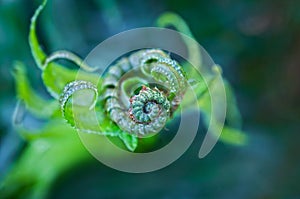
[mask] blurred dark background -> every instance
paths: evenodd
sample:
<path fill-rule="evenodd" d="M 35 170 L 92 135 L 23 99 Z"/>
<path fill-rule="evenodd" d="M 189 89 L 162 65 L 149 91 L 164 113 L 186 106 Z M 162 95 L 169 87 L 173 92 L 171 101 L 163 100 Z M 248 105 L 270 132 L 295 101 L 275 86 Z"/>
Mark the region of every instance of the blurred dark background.
<path fill-rule="evenodd" d="M 128 174 L 119 172 L 102 165 L 95 160 L 87 165 L 76 167 L 58 179 L 51 191 L 50 198 L 134 198 L 277 198 L 300 199 L 300 159 L 299 155 L 300 121 L 300 53 L 300 1 L 294 0 L 283 1 L 235 0 L 226 0 L 198 1 L 194 0 L 176 1 L 167 0 L 161 1 L 119 1 L 91 0 L 84 1 L 66 0 L 50 0 L 38 23 L 39 36 L 47 52 L 62 49 L 70 50 L 84 57 L 95 46 L 108 37 L 125 30 L 146 26 L 154 26 L 156 18 L 165 11 L 175 12 L 185 19 L 198 42 L 202 45 L 216 62 L 222 66 L 225 77 L 233 86 L 243 118 L 243 128 L 250 137 L 250 142 L 247 146 L 239 147 L 218 143 L 211 153 L 203 159 L 198 159 L 197 155 L 201 142 L 202 134 L 181 158 L 171 165 L 159 171 L 143 174 Z M 13 60 L 24 61 L 28 66 L 29 74 L 35 88 L 45 94 L 40 78 L 40 72 L 34 64 L 27 41 L 30 19 L 40 1 L 18 0 L 0 0 L 0 107 L 1 111 L 0 128 L 0 156 L 1 176 L 3 176 L 22 149 L 22 141 L 11 126 L 11 116 L 16 102 L 13 78 L 11 74 Z"/>

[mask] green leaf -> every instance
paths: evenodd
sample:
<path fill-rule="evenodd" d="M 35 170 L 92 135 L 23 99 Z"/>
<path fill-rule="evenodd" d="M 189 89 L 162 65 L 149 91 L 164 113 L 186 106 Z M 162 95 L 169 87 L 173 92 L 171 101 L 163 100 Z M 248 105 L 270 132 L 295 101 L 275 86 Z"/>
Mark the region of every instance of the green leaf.
<path fill-rule="evenodd" d="M 20 62 L 15 62 L 13 71 L 13 75 L 15 79 L 17 97 L 25 103 L 25 105 L 29 112 L 40 118 L 48 118 L 52 116 L 53 116 L 53 114 L 59 110 L 59 105 L 57 101 L 55 100 L 46 100 L 41 97 L 34 91 L 30 85 L 29 81 L 26 74 L 26 67 Z"/>
<path fill-rule="evenodd" d="M 225 126 L 222 131 L 221 136 L 220 134 L 220 139 L 222 142 L 234 145 L 245 145 L 248 141 L 248 137 L 246 133 L 238 129 L 226 126 Z"/>
<path fill-rule="evenodd" d="M 123 142 L 128 149 L 128 150 L 133 151 L 135 150 L 138 144 L 138 138 L 136 136 L 129 134 L 125 132 L 121 132 L 119 135 L 119 137 Z"/>
<path fill-rule="evenodd" d="M 241 125 L 241 119 L 238 110 L 237 104 L 236 104 L 234 96 L 230 87 L 228 83 L 226 81 L 225 86 L 225 88 L 227 100 L 226 119 L 225 119 L 227 123 L 223 128 L 222 132 L 219 138 L 222 142 L 235 145 L 243 145 L 247 144 L 248 140 L 248 137 L 246 133 L 241 130 L 240 131 Z M 212 114 L 211 107 L 211 97 L 209 93 L 205 92 L 198 101 L 199 106 L 202 113 L 203 113 L 204 123 L 207 128 L 208 126 L 211 118 L 212 116 L 212 124 L 215 128 L 211 128 L 216 130 L 220 129 L 216 127 L 224 125 L 217 122 L 217 116 L 215 115 L 210 115 Z M 212 132 L 213 135 L 217 135 L 217 132 Z"/>
<path fill-rule="evenodd" d="M 32 130 L 24 129 L 17 129 L 22 135 L 26 135 L 30 140 L 22 152 L 22 156 L 16 160 L 13 166 L 2 181 L 0 185 L 1 198 L 45 198 L 51 186 L 56 178 L 76 165 L 88 160 L 90 156 L 86 149 L 83 146 L 74 129 L 70 128 L 66 123 L 61 120 L 52 120 L 47 125 L 33 133 Z M 62 136 L 52 136 L 59 134 Z"/>
<path fill-rule="evenodd" d="M 224 80 L 226 95 L 227 108 L 226 115 L 226 121 L 230 126 L 235 128 L 240 129 L 242 125 L 242 121 L 241 114 L 237 105 L 237 103 L 236 98 L 232 89 L 228 81 Z"/>
<path fill-rule="evenodd" d="M 67 84 L 70 82 L 71 82 L 76 79 L 77 71 L 71 70 L 55 64 L 49 64 L 49 66 L 45 68 L 45 69 L 42 74 L 42 78 L 45 85 L 48 91 L 54 98 L 58 99 L 61 94 L 62 93 L 65 86 Z"/>

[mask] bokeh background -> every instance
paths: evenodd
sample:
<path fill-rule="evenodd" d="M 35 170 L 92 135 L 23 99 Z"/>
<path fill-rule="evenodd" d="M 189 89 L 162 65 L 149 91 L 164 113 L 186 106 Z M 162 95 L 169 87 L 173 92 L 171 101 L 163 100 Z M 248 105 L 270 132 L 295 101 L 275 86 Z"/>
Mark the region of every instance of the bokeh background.
<path fill-rule="evenodd" d="M 249 145 L 239 147 L 218 143 L 211 153 L 203 159 L 198 159 L 197 155 L 203 135 L 199 135 L 190 148 L 178 161 L 163 169 L 152 173 L 138 174 L 127 174 L 108 168 L 92 158 L 87 164 L 77 165 L 60 177 L 51 189 L 49 198 L 197 198 L 280 198 L 293 199 L 300 198 L 300 159 L 299 155 L 300 121 L 300 40 L 300 1 L 294 0 L 283 1 L 277 0 L 270 1 L 248 0 L 215 0 L 209 1 L 197 0 L 173 1 L 169 0 L 143 1 L 121 1 L 89 0 L 85 1 L 65 0 L 50 0 L 39 21 L 38 29 L 39 37 L 47 52 L 62 49 L 70 50 L 84 57 L 92 48 L 105 39 L 119 32 L 133 28 L 155 25 L 156 18 L 165 11 L 175 12 L 185 19 L 198 42 L 202 45 L 216 62 L 222 66 L 224 76 L 231 84 L 236 94 L 237 100 L 243 119 L 243 128 L 250 138 Z M 40 79 L 40 72 L 34 64 L 27 41 L 30 19 L 40 1 L 20 0 L 0 0 L 0 130 L 0 180 L 8 173 L 21 154 L 26 144 L 13 128 L 11 122 L 12 115 L 16 102 L 14 84 L 11 72 L 13 61 L 20 60 L 28 65 L 29 76 L 34 88 L 43 94 L 47 95 Z"/>

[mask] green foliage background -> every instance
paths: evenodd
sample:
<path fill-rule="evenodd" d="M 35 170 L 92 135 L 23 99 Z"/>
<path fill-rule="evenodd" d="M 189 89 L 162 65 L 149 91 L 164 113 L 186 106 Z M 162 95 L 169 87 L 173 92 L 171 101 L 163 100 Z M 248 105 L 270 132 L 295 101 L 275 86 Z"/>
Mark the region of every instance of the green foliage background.
<path fill-rule="evenodd" d="M 162 170 L 152 173 L 138 175 L 121 173 L 106 167 L 91 158 L 83 163 L 70 168 L 64 168 L 63 161 L 48 159 L 44 160 L 51 165 L 55 163 L 64 171 L 51 189 L 49 198 L 121 198 L 125 196 L 137 198 L 296 198 L 300 196 L 298 186 L 300 177 L 298 147 L 300 110 L 298 105 L 300 94 L 299 87 L 300 17 L 299 13 L 300 5 L 299 1 L 231 1 L 113 1 L 97 0 L 81 1 L 67 0 L 63 1 L 51 0 L 41 18 L 38 33 L 47 52 L 51 52 L 62 48 L 73 51 L 83 57 L 102 40 L 121 31 L 137 27 L 154 25 L 156 18 L 165 11 L 176 12 L 186 20 L 197 40 L 210 54 L 215 61 L 222 66 L 224 75 L 233 86 L 244 121 L 243 129 L 249 134 L 250 140 L 248 146 L 238 147 L 219 143 L 205 159 L 197 160 L 197 154 L 203 135 L 199 135 L 187 153 L 173 164 Z M 43 96 L 48 97 L 40 78 L 40 72 L 34 64 L 27 41 L 30 18 L 40 1 L 0 0 L 0 69 L 1 73 L 0 84 L 1 131 L 0 138 L 0 180 L 8 173 L 18 160 L 26 145 L 11 126 L 11 118 L 16 102 L 12 71 L 13 61 L 20 60 L 26 64 L 30 81 Z M 24 176 L 11 190 L 21 190 L 14 197 L 24 197 L 32 185 L 29 177 Z M 39 177 L 44 172 L 51 176 L 45 164 L 36 164 L 26 169 Z M 32 131 L 41 127 L 41 121 L 31 120 Z M 79 148 L 76 154 L 81 155 L 87 152 Z M 46 182 L 35 187 L 42 191 Z M 60 148 L 68 144 L 56 142 Z M 59 124 L 51 129 L 56 132 Z M 70 132 L 70 139 L 77 140 Z M 76 161 L 69 157 L 69 162 Z"/>

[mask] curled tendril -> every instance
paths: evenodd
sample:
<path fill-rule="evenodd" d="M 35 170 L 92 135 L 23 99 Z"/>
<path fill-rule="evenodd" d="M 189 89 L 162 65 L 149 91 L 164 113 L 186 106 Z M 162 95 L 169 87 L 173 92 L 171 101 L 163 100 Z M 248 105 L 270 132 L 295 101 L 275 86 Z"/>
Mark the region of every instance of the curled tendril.
<path fill-rule="evenodd" d="M 130 105 L 131 103 L 129 114 L 130 112 L 130 116 L 135 122 L 143 124 L 149 124 L 149 123 L 163 112 L 164 112 L 164 115 L 168 116 L 169 111 L 170 107 L 170 104 L 166 97 L 157 89 L 150 89 L 145 86 L 144 85 L 138 95 L 133 96 L 130 100 Z"/>
<path fill-rule="evenodd" d="M 77 80 L 69 83 L 65 86 L 62 94 L 59 100 L 60 104 L 61 104 L 61 108 L 63 116 L 65 117 L 65 107 L 67 102 L 70 98 L 76 91 L 88 89 L 92 90 L 95 94 L 95 98 L 89 108 L 90 111 L 95 106 L 98 94 L 98 92 L 96 86 L 90 82 L 85 81 L 81 80 Z"/>
<path fill-rule="evenodd" d="M 138 95 L 134 95 L 130 100 L 130 107 L 127 113 L 118 109 L 114 109 L 110 111 L 110 115 L 115 122 L 119 124 L 120 128 L 137 135 L 142 136 L 150 134 L 159 132 L 164 126 L 170 114 L 170 104 L 168 100 L 157 88 L 151 89 L 145 86 L 143 86 Z"/>

